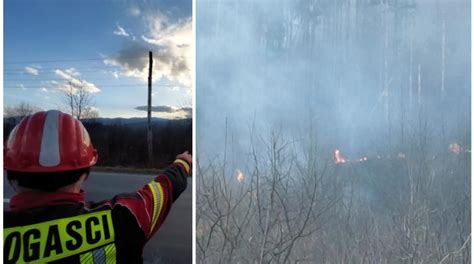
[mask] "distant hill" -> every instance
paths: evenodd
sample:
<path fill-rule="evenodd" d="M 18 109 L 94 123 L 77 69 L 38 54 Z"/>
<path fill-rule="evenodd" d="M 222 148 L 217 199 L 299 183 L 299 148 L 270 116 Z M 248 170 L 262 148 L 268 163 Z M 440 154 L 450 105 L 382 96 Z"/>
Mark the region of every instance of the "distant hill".
<path fill-rule="evenodd" d="M 100 123 L 104 125 L 118 125 L 116 124 L 125 125 L 134 125 L 147 124 L 147 118 L 144 118 L 135 117 L 131 118 L 107 118 L 85 119 L 81 121 L 84 123 Z M 168 119 L 153 117 L 152 120 L 152 124 L 175 123 L 187 123 L 191 122 L 191 118 L 185 119 Z"/>

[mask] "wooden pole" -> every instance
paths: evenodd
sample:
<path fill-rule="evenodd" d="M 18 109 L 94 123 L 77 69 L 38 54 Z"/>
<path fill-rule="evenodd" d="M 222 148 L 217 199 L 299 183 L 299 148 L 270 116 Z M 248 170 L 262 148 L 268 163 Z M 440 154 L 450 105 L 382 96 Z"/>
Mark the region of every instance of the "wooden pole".
<path fill-rule="evenodd" d="M 151 120 L 151 105 L 152 99 L 151 101 L 152 93 L 152 74 L 153 58 L 152 53 L 153 52 L 149 51 L 149 64 L 148 85 L 148 116 L 147 114 L 148 122 L 147 142 L 148 146 L 148 163 L 151 168 L 153 165 L 153 140 Z"/>

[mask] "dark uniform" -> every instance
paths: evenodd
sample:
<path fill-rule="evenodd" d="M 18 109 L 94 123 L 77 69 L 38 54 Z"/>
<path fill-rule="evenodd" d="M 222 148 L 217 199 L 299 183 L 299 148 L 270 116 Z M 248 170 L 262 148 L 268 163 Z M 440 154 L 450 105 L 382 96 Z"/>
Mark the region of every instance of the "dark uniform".
<path fill-rule="evenodd" d="M 157 231 L 166 217 L 173 203 L 185 189 L 187 184 L 186 176 L 190 174 L 190 164 L 181 159 L 177 159 L 172 165 L 152 181 L 136 192 L 120 194 L 109 200 L 98 203 L 88 203 L 84 202 L 85 192 L 77 193 L 53 192 L 25 192 L 15 195 L 11 200 L 11 211 L 4 212 L 4 263 L 143 263 L 142 253 L 144 245 Z"/>

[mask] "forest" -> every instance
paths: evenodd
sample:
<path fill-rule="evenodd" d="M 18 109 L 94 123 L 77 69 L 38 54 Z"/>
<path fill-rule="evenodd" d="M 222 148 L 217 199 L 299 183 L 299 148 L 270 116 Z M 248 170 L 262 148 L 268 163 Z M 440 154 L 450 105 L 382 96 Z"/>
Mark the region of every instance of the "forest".
<path fill-rule="evenodd" d="M 439 0 L 357 0 L 239 1 L 210 0 L 197 2 L 197 140 L 197 243 L 196 250 L 198 263 L 470 263 L 471 223 L 470 54 L 470 2 Z"/>
<path fill-rule="evenodd" d="M 132 119 L 118 118 L 112 119 L 106 118 L 82 119 L 83 124 L 87 130 L 91 138 L 92 143 L 99 153 L 99 158 L 96 166 L 103 167 L 124 167 L 141 169 L 146 168 L 150 168 L 163 169 L 173 161 L 177 154 L 192 150 L 192 119 L 171 120 L 161 119 L 153 119 L 152 123 L 153 139 L 153 159 L 152 163 L 148 163 L 147 130 L 147 122 L 146 118 L 138 118 Z M 4 139 L 6 140 L 13 127 L 19 122 L 20 118 L 4 118 Z"/>

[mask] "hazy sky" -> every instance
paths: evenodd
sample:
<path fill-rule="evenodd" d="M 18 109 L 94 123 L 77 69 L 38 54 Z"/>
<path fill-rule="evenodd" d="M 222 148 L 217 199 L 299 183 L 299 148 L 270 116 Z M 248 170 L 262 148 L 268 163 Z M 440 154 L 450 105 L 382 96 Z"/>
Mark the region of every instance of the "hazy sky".
<path fill-rule="evenodd" d="M 147 95 L 148 50 L 154 51 L 154 82 L 153 105 L 179 108 L 190 107 L 192 102 L 192 69 L 193 51 L 192 28 L 192 0 L 142 1 L 67 1 L 49 0 L 43 1 L 5 0 L 4 8 L 4 106 L 12 106 L 22 101 L 44 109 L 63 108 L 61 91 L 68 83 L 81 81 L 94 98 L 95 106 L 102 117 L 121 117 L 146 116 L 146 112 L 134 108 L 146 105 Z M 161 117 L 176 117 L 185 114 L 179 111 L 174 111 L 173 115 L 162 114 Z M 157 111 L 153 116 L 161 116 Z"/>

